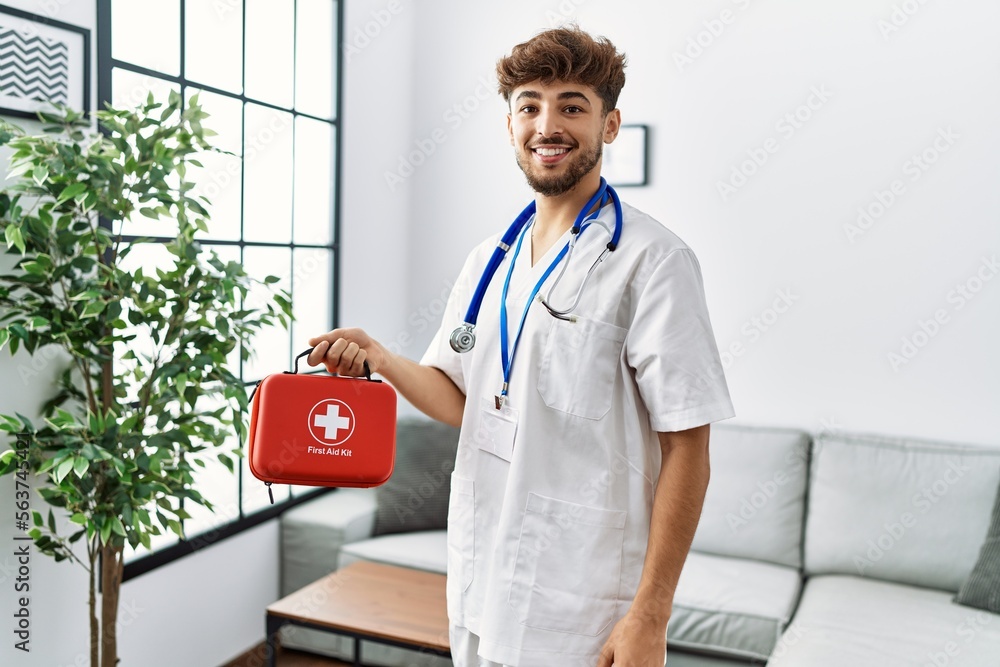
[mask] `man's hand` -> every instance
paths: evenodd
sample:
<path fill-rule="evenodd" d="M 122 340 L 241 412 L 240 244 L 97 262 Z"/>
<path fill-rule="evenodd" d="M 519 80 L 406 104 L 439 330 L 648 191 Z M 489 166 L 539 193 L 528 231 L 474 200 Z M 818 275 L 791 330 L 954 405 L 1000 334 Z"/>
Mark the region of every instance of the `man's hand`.
<path fill-rule="evenodd" d="M 346 376 L 359 377 L 364 375 L 363 363 L 367 360 L 371 372 L 384 372 L 391 356 L 384 347 L 359 328 L 343 328 L 309 339 L 308 343 L 315 348 L 308 356 L 307 362 L 311 367 L 323 363 L 328 372 Z"/>
<path fill-rule="evenodd" d="M 602 648 L 597 667 L 660 667 L 664 667 L 666 659 L 666 630 L 663 624 L 651 619 L 644 619 L 630 611 L 615 625 L 609 638 Z"/>

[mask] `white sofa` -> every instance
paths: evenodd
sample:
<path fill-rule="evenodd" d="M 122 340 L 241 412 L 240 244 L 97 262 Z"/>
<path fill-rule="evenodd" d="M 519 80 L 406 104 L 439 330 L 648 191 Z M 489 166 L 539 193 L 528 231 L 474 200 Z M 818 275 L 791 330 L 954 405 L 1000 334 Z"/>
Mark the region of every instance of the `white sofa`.
<path fill-rule="evenodd" d="M 712 475 L 701 521 L 678 586 L 668 633 L 669 667 L 725 667 L 744 663 L 777 667 L 897 667 L 923 666 L 998 667 L 1000 663 L 1000 617 L 951 601 L 976 562 L 987 532 L 1000 481 L 1000 449 L 842 433 L 823 433 L 814 438 L 798 430 L 718 424 L 712 427 L 711 448 Z M 356 559 L 384 562 L 444 573 L 446 568 L 445 530 L 434 530 L 371 537 L 376 511 L 375 490 L 344 488 L 286 512 L 281 519 L 282 596 Z M 350 642 L 302 629 L 285 629 L 283 644 L 349 660 Z M 414 667 L 450 665 L 447 659 L 365 644 L 362 651 L 366 664 Z M 400 431 L 398 440 L 405 447 L 406 432 Z"/>

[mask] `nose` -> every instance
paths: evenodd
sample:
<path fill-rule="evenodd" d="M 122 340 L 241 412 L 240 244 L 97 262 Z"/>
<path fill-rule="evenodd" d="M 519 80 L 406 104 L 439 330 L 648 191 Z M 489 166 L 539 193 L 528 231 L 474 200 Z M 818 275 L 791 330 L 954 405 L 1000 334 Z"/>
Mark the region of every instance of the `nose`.
<path fill-rule="evenodd" d="M 549 109 L 542 109 L 537 116 L 537 131 L 540 136 L 548 138 L 562 134 L 563 128 L 559 114 Z"/>

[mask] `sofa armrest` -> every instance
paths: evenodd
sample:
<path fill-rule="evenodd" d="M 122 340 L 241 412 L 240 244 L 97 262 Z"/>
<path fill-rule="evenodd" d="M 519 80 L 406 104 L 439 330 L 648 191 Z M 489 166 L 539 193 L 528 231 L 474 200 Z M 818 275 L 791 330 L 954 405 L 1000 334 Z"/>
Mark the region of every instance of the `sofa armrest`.
<path fill-rule="evenodd" d="M 286 512 L 281 516 L 280 525 L 281 597 L 296 591 L 331 572 L 337 568 L 340 549 L 344 544 L 372 537 L 376 513 L 376 496 L 373 488 L 343 488 L 323 495 Z"/>

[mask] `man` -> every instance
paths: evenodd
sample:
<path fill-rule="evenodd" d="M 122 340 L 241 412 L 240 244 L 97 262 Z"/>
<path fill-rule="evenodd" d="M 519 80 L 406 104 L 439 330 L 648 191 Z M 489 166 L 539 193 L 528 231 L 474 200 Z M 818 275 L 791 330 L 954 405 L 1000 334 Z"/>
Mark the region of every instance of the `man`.
<path fill-rule="evenodd" d="M 660 223 L 624 204 L 620 243 L 608 249 L 618 219 L 610 196 L 589 204 L 601 186 L 602 145 L 614 141 L 622 120 L 616 102 L 624 81 L 624 58 L 611 43 L 574 29 L 549 30 L 518 46 L 496 65 L 500 92 L 509 105 L 507 124 L 515 158 L 536 194 L 534 215 L 505 256 L 483 295 L 473 349 L 460 355 L 448 338 L 466 319 L 466 311 L 499 237 L 495 236 L 472 251 L 455 285 L 441 327 L 419 365 L 392 353 L 359 329 L 339 329 L 313 339 L 309 363 L 342 374 L 360 376 L 365 360 L 424 414 L 462 428 L 449 508 L 447 597 L 453 660 L 458 667 L 509 665 L 519 667 L 663 667 L 674 590 L 698 522 L 709 477 L 709 423 L 734 416 L 707 310 L 698 260 L 685 243 Z M 562 256 L 576 219 L 597 216 L 581 233 L 571 254 Z"/>

